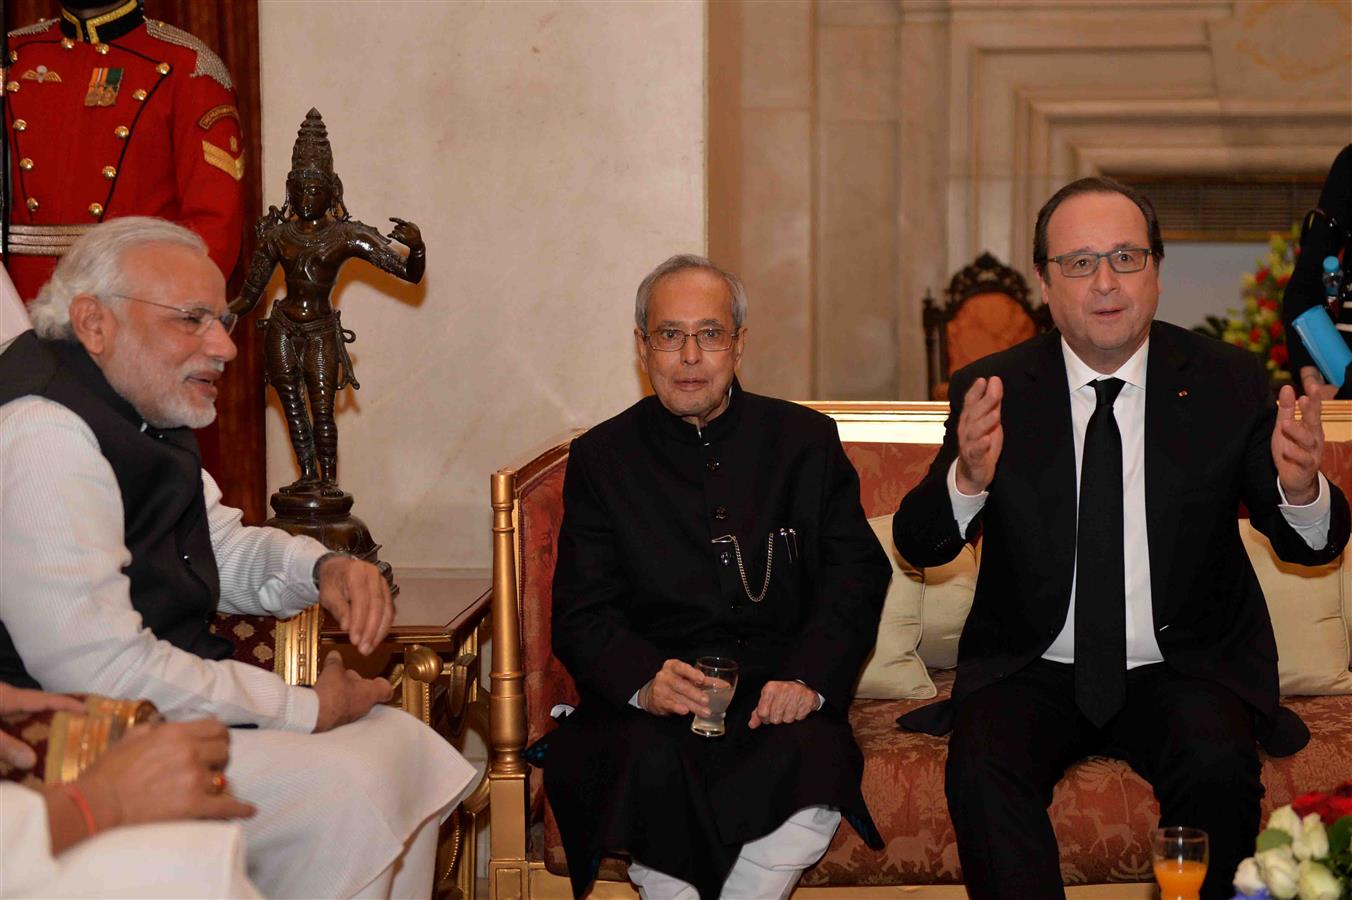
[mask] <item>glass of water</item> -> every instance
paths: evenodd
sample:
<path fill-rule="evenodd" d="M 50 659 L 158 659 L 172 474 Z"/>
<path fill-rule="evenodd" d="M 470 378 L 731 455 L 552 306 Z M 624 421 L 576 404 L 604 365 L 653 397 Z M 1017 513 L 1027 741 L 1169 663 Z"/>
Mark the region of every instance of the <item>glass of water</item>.
<path fill-rule="evenodd" d="M 704 688 L 708 696 L 709 718 L 695 715 L 690 729 L 697 734 L 708 737 L 722 736 L 725 732 L 725 713 L 735 691 L 739 670 L 737 662 L 727 657 L 706 656 L 697 658 L 696 667 L 705 678 Z"/>

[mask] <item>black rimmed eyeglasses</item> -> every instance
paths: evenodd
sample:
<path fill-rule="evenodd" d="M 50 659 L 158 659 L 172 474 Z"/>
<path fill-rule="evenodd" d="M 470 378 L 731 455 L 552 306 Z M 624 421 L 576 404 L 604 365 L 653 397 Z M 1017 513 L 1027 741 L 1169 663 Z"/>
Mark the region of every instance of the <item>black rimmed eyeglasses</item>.
<path fill-rule="evenodd" d="M 658 328 L 644 335 L 649 346 L 654 350 L 665 352 L 675 352 L 683 349 L 689 337 L 694 337 L 700 350 L 708 352 L 726 351 L 732 347 L 737 332 L 715 327 L 707 327 L 688 333 L 678 328 Z"/>
<path fill-rule="evenodd" d="M 1117 248 L 1103 253 L 1081 252 L 1064 254 L 1056 257 L 1050 257 L 1047 261 L 1057 263 L 1062 275 L 1070 278 L 1089 277 L 1095 273 L 1101 259 L 1107 259 L 1112 270 L 1119 274 L 1129 274 L 1141 271 L 1145 268 L 1148 260 L 1153 254 L 1152 250 L 1144 248 Z"/>
<path fill-rule="evenodd" d="M 178 322 L 186 333 L 196 336 L 204 336 L 213 322 L 218 322 L 228 336 L 239 320 L 238 314 L 229 311 L 219 314 L 210 309 L 203 307 L 182 308 L 120 293 L 104 294 L 173 311 L 179 314 L 173 321 Z"/>

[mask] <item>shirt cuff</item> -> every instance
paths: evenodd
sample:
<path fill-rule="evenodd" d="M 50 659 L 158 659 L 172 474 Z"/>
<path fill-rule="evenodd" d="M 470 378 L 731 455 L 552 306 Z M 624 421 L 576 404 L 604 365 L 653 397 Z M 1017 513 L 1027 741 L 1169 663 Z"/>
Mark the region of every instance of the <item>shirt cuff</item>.
<path fill-rule="evenodd" d="M 1326 546 L 1331 522 L 1331 503 L 1329 487 L 1326 479 L 1322 472 L 1318 474 L 1318 494 L 1315 500 L 1308 504 L 1298 506 L 1289 504 L 1279 481 L 1277 485 L 1280 500 L 1279 509 L 1289 525 L 1301 536 L 1312 549 L 1321 549 Z"/>
<path fill-rule="evenodd" d="M 957 460 L 955 459 L 948 470 L 947 485 L 950 500 L 959 534 L 965 536 L 968 528 L 973 519 L 980 513 L 989 495 L 989 491 L 983 491 L 974 495 L 965 494 L 960 491 L 956 483 L 956 472 Z"/>
<path fill-rule="evenodd" d="M 287 618 L 315 604 L 319 598 L 319 592 L 314 580 L 314 568 L 317 561 L 330 550 L 313 538 L 303 536 L 292 541 L 286 549 L 283 567 L 279 577 L 269 577 L 259 589 L 260 602 L 270 613 L 279 618 Z"/>
<path fill-rule="evenodd" d="M 329 548 L 318 541 L 308 537 L 304 542 L 296 541 L 296 551 L 287 566 L 287 582 L 297 591 L 309 590 L 312 594 L 312 602 L 318 599 L 318 588 L 315 582 L 315 567 L 319 559 L 331 552 Z"/>
<path fill-rule="evenodd" d="M 319 704 L 317 693 L 312 689 L 307 688 L 303 689 L 294 687 L 289 691 L 288 706 L 284 730 L 302 733 L 312 733 L 317 723 Z"/>

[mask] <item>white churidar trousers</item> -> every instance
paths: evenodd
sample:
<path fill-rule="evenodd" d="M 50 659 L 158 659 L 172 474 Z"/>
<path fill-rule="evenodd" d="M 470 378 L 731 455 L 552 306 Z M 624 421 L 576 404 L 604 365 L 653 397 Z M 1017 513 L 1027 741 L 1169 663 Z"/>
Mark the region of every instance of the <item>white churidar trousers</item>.
<path fill-rule="evenodd" d="M 803 870 L 818 861 L 827 849 L 840 821 L 840 812 L 823 806 L 811 806 L 798 811 L 773 832 L 745 844 L 723 886 L 721 897 L 727 900 L 783 900 L 789 896 Z M 645 866 L 636 860 L 629 866 L 628 875 L 644 900 L 699 900 L 697 890 L 686 882 Z"/>

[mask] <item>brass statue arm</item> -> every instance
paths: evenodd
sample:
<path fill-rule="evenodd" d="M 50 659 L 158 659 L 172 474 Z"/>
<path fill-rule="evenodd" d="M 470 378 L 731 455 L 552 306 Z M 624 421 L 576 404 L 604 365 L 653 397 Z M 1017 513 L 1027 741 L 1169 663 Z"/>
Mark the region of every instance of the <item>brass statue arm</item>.
<path fill-rule="evenodd" d="M 258 230 L 259 236 L 257 247 L 251 259 L 240 295 L 230 303 L 230 311 L 242 316 L 251 312 L 261 299 L 279 259 L 276 243 L 268 238 L 266 225 L 268 217 L 260 221 Z M 269 217 L 277 216 L 276 206 L 269 210 Z"/>
<path fill-rule="evenodd" d="M 369 226 L 361 225 L 353 242 L 359 256 L 381 269 L 413 284 L 420 283 L 425 270 L 425 246 L 418 226 L 402 219 L 391 217 L 395 225 L 387 238 Z M 409 248 L 407 256 L 402 255 L 390 246 L 389 239 L 397 240 Z"/>

